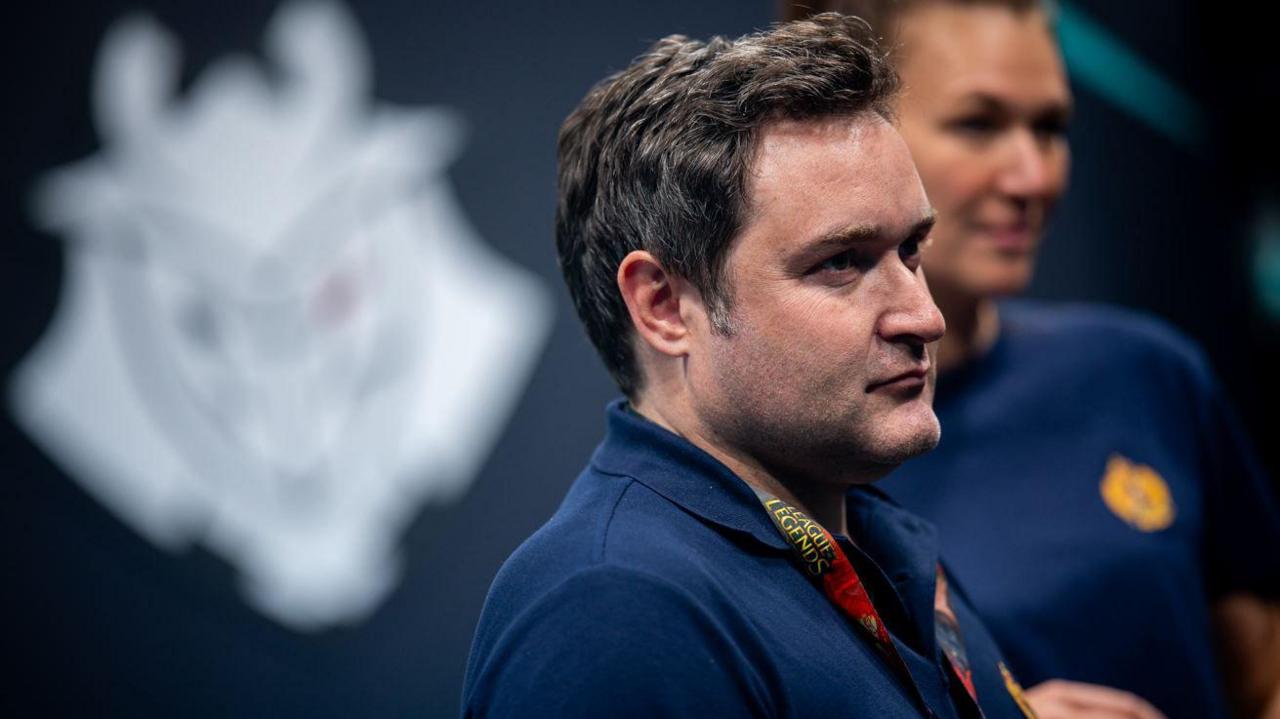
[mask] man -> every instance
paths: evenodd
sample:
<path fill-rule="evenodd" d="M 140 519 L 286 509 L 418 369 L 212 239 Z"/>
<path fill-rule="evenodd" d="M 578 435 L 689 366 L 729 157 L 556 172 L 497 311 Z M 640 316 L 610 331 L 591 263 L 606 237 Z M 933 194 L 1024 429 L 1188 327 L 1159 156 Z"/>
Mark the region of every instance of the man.
<path fill-rule="evenodd" d="M 1029 688 L 1026 697 L 1042 717 L 1223 717 L 1230 713 L 1223 680 L 1234 689 L 1240 716 L 1280 717 L 1280 520 L 1264 478 L 1234 423 L 1200 350 L 1159 322 L 1114 308 L 997 301 L 1026 289 L 1046 218 L 1064 189 L 1068 170 L 1066 123 L 1072 101 L 1048 12 L 1037 0 L 806 0 L 801 3 L 865 16 L 895 47 L 893 60 L 905 86 L 894 107 L 938 219 L 924 265 L 949 331 L 938 347 L 938 411 L 945 437 L 936 451 L 906 464 L 883 485 L 890 494 L 937 525 L 948 559 L 969 588 L 972 599 Z M 1217 669 L 1215 643 L 1235 666 Z"/>
<path fill-rule="evenodd" d="M 860 20 L 825 15 L 734 40 L 670 37 L 590 92 L 561 129 L 557 240 L 564 277 L 587 331 L 628 400 L 609 406 L 608 435 L 554 517 L 511 557 L 494 581 L 477 630 L 463 694 L 466 717 L 700 716 L 1022 717 L 1026 706 L 996 647 L 939 563 L 931 529 L 866 486 L 905 459 L 934 447 L 940 430 L 931 407 L 933 369 L 926 347 L 945 330 L 920 270 L 920 252 L 934 219 L 909 155 L 886 110 L 896 82 Z"/>

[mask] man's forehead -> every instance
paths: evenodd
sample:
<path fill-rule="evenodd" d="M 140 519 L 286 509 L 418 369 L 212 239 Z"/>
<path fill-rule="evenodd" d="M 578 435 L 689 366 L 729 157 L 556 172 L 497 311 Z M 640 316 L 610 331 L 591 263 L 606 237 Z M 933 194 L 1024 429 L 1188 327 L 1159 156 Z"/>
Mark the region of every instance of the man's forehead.
<path fill-rule="evenodd" d="M 868 110 L 856 113 L 826 115 L 813 118 L 778 117 L 764 124 L 759 131 L 756 143 L 752 175 L 758 176 L 762 170 L 761 163 L 778 157 L 781 152 L 800 146 L 819 144 L 835 144 L 845 142 L 856 144 L 865 136 L 870 128 L 890 124 L 883 116 L 876 112 Z"/>
<path fill-rule="evenodd" d="M 858 227 L 897 231 L 916 224 L 932 213 L 905 143 L 894 126 L 880 115 L 871 112 L 850 116 L 837 116 L 811 120 L 778 120 L 766 126 L 761 133 L 748 188 L 750 210 L 747 225 L 759 223 L 782 225 L 813 236 L 847 230 L 854 232 Z"/>
<path fill-rule="evenodd" d="M 781 182 L 785 186 L 798 179 L 808 182 L 834 181 L 838 179 L 861 180 L 882 172 L 898 170 L 904 156 L 910 164 L 909 153 L 895 125 L 876 112 L 864 112 L 853 115 L 839 115 L 810 119 L 777 119 L 763 126 L 757 140 L 748 177 L 751 189 L 774 190 Z"/>

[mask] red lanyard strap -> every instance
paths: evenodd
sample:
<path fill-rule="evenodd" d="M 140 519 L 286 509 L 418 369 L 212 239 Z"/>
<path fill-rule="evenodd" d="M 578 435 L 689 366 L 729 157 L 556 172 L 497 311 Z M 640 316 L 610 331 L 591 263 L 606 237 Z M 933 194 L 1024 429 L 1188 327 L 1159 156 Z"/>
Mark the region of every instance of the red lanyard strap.
<path fill-rule="evenodd" d="M 904 661 L 894 645 L 863 583 L 845 553 L 827 530 L 798 509 L 775 497 L 762 494 L 760 498 L 774 524 L 791 545 L 796 557 L 806 573 L 821 580 L 824 592 L 831 601 L 865 633 L 882 656 L 916 692 L 923 704 L 923 698 Z M 935 633 L 955 677 L 964 687 L 978 715 L 982 714 L 977 702 L 976 691 L 955 616 L 950 607 L 948 587 L 942 569 L 938 565 L 935 598 Z"/>
<path fill-rule="evenodd" d="M 972 672 L 963 643 L 957 618 L 951 608 L 949 599 L 950 595 L 946 576 L 940 564 L 936 566 L 935 603 L 935 634 L 938 642 L 947 658 L 956 677 L 962 683 L 973 702 L 977 704 L 976 689 L 974 685 Z"/>

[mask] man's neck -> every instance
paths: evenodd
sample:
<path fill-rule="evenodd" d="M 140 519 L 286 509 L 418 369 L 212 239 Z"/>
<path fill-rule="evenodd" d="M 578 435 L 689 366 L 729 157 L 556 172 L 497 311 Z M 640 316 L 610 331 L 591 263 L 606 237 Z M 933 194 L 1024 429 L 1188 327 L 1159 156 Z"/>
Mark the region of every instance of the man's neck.
<path fill-rule="evenodd" d="M 722 463 L 754 490 L 773 496 L 795 507 L 833 533 L 849 536 L 846 512 L 846 494 L 850 486 L 859 483 L 855 477 L 846 482 L 807 482 L 785 481 L 759 461 L 716 437 L 706 430 L 693 414 L 668 405 L 637 397 L 631 407 L 640 415 L 682 437 Z"/>

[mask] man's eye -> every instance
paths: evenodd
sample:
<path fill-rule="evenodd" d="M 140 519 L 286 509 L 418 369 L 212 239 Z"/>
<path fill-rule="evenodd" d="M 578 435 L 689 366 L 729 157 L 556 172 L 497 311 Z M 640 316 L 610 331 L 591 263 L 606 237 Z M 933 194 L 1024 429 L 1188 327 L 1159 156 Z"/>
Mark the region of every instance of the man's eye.
<path fill-rule="evenodd" d="M 846 251 L 833 256 L 819 264 L 814 271 L 844 272 L 853 269 L 857 266 L 857 259 L 852 251 Z"/>
<path fill-rule="evenodd" d="M 898 253 L 901 260 L 913 269 L 919 265 L 923 250 L 929 245 L 929 237 L 909 239 L 901 244 L 898 249 Z"/>

